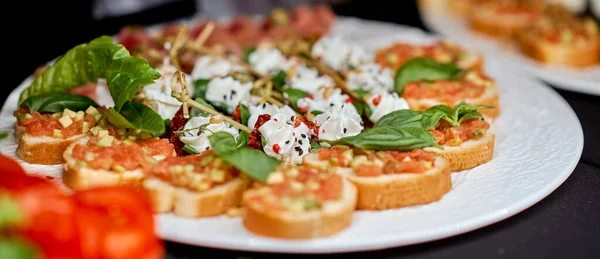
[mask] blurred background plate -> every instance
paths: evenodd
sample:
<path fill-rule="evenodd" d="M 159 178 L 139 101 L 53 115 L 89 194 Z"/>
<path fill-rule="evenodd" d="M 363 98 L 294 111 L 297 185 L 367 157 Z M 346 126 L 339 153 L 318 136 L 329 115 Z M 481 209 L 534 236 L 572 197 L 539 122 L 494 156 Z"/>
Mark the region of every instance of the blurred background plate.
<path fill-rule="evenodd" d="M 441 34 L 457 42 L 467 45 L 487 54 L 496 56 L 503 60 L 510 66 L 514 67 L 516 72 L 523 72 L 534 76 L 549 83 L 558 88 L 571 91 L 600 96 L 600 64 L 583 69 L 576 69 L 565 67 L 546 65 L 522 55 L 516 50 L 515 46 L 510 43 L 502 42 L 487 36 L 474 32 L 470 30 L 466 21 L 460 17 L 450 14 L 445 5 L 446 0 L 419 0 L 419 9 L 422 20 L 426 27 L 433 32 Z"/>

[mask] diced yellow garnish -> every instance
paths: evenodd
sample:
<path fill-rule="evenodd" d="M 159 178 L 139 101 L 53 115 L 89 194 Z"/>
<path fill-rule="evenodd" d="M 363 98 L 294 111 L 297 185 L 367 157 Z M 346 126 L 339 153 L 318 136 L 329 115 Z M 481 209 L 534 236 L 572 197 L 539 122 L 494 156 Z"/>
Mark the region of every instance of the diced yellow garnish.
<path fill-rule="evenodd" d="M 100 130 L 101 130 L 101 128 L 97 126 L 96 126 L 92 128 L 91 127 L 90 132 L 94 135 L 98 135 Z"/>
<path fill-rule="evenodd" d="M 452 139 L 446 142 L 446 145 L 453 146 L 457 146 L 461 144 L 462 144 L 463 140 L 462 139 L 457 137 L 457 138 Z"/>
<path fill-rule="evenodd" d="M 123 166 L 119 165 L 114 165 L 113 168 L 113 170 L 117 172 L 122 173 L 126 172 L 126 170 Z"/>
<path fill-rule="evenodd" d="M 301 183 L 296 181 L 292 181 L 290 184 L 291 187 L 293 191 L 300 192 L 302 192 L 304 189 L 304 185 Z"/>
<path fill-rule="evenodd" d="M 283 182 L 284 181 L 284 177 L 282 173 L 280 172 L 272 172 L 268 177 L 266 181 L 269 184 L 278 184 Z"/>
<path fill-rule="evenodd" d="M 63 116 L 63 113 L 61 112 L 55 112 L 57 113 L 53 113 L 51 116 L 54 118 L 58 118 Z"/>
<path fill-rule="evenodd" d="M 63 130 L 55 129 L 54 128 L 53 133 L 54 138 L 63 138 L 62 131 Z"/>
<path fill-rule="evenodd" d="M 95 107 L 91 106 L 90 106 L 86 109 L 85 113 L 89 114 L 90 115 L 95 115 L 99 113 L 98 111 Z"/>
<path fill-rule="evenodd" d="M 67 108 L 66 107 L 63 111 L 63 118 L 65 115 L 71 118 L 74 118 L 76 116 L 76 112 L 73 111 Z"/>
<path fill-rule="evenodd" d="M 32 115 L 28 113 L 24 115 L 24 119 L 28 119 L 32 118 Z"/>
<path fill-rule="evenodd" d="M 299 170 L 296 168 L 292 168 L 286 171 L 286 175 L 290 176 L 291 177 L 295 177 L 299 175 Z"/>
<path fill-rule="evenodd" d="M 90 126 L 89 123 L 84 121 L 83 124 L 82 133 L 86 133 L 90 130 Z"/>
<path fill-rule="evenodd" d="M 200 191 L 205 191 L 210 189 L 210 184 L 206 182 L 201 182 L 198 186 L 197 190 L 198 189 Z"/>
<path fill-rule="evenodd" d="M 320 184 L 318 182 L 312 181 L 310 181 L 306 183 L 307 188 L 311 190 L 316 190 L 320 188 Z"/>
<path fill-rule="evenodd" d="M 100 137 L 103 137 L 108 136 L 108 132 L 109 134 L 108 130 L 99 130 L 97 135 Z"/>
<path fill-rule="evenodd" d="M 96 121 L 100 121 L 103 117 L 103 115 L 99 113 L 94 115 L 93 115 Z"/>
<path fill-rule="evenodd" d="M 211 180 L 217 182 L 224 182 L 225 180 L 225 171 L 216 169 L 211 171 L 210 176 Z"/>
<path fill-rule="evenodd" d="M 151 134 L 147 132 L 143 132 L 140 134 L 140 138 L 143 139 L 149 139 L 153 137 L 152 134 Z"/>
<path fill-rule="evenodd" d="M 184 171 L 188 173 L 193 173 L 195 169 L 194 165 L 185 165 L 184 167 Z"/>
<path fill-rule="evenodd" d="M 100 147 L 109 147 L 111 146 L 114 139 L 114 137 L 107 135 L 98 140 L 98 141 L 96 145 Z"/>
<path fill-rule="evenodd" d="M 66 128 L 72 124 L 73 122 L 73 121 L 70 117 L 66 116 L 64 116 L 59 119 L 60 124 L 65 128 Z"/>
<path fill-rule="evenodd" d="M 82 120 L 84 118 L 85 114 L 85 112 L 83 111 L 79 111 L 76 113 L 75 120 Z"/>

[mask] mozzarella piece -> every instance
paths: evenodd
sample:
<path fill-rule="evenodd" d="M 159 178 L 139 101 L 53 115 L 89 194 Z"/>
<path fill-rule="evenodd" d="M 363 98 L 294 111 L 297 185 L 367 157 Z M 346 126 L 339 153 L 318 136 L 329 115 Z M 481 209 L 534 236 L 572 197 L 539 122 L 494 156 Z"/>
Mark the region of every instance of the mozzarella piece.
<path fill-rule="evenodd" d="M 266 140 L 266 145 L 262 148 L 266 154 L 288 163 L 302 164 L 302 157 L 310 152 L 310 129 L 303 123 L 298 123 L 298 127 L 294 127 L 294 122 L 290 120 L 285 120 L 288 116 L 281 113 L 277 113 L 272 116 L 270 120 L 264 123 L 259 129 L 259 131 Z"/>
<path fill-rule="evenodd" d="M 409 105 L 404 98 L 398 96 L 397 93 L 381 92 L 380 93 L 374 94 L 367 98 L 367 102 L 372 112 L 371 116 L 369 118 L 372 122 L 376 123 L 380 118 L 387 114 L 397 110 L 409 109 Z"/>
<path fill-rule="evenodd" d="M 237 141 L 239 134 L 239 130 L 232 126 L 228 123 L 220 120 L 216 123 L 211 123 L 211 118 L 213 122 L 217 120 L 215 120 L 214 116 L 209 116 L 205 117 L 193 117 L 185 124 L 184 129 L 185 132 L 180 136 L 180 140 L 184 143 L 189 145 L 198 151 L 202 152 L 211 148 L 209 139 L 207 138 L 217 132 L 226 132 L 232 134 Z M 201 126 L 207 129 L 199 129 Z"/>
<path fill-rule="evenodd" d="M 316 116 L 313 120 L 319 127 L 318 136 L 319 140 L 334 141 L 345 137 L 358 135 L 363 130 L 364 126 L 361 117 L 358 113 L 353 105 L 346 105 L 341 108 L 339 112 L 334 112 L 328 111 Z"/>
<path fill-rule="evenodd" d="M 182 103 L 175 98 L 171 96 L 172 90 L 171 82 L 174 74 L 177 70 L 174 66 L 166 64 L 158 68 L 157 70 L 162 76 L 152 84 L 146 86 L 141 89 L 145 100 L 149 107 L 155 111 L 164 119 L 171 119 L 179 109 L 181 107 Z M 186 82 L 188 86 L 188 92 L 192 97 L 194 93 L 193 83 L 190 76 L 186 74 Z M 177 91 L 181 91 L 181 89 L 174 89 Z"/>
<path fill-rule="evenodd" d="M 358 67 L 363 64 L 367 63 L 372 59 L 361 46 L 344 41 L 340 36 L 328 36 L 320 39 L 314 44 L 311 51 L 313 56 L 320 59 L 324 64 L 339 72 L 343 72 Z"/>
<path fill-rule="evenodd" d="M 299 109 L 303 112 L 321 111 L 322 112 L 329 111 L 333 113 L 339 113 L 343 106 L 347 105 L 352 106 L 351 102 L 351 98 L 347 95 L 342 93 L 340 89 L 336 88 L 321 88 L 312 95 L 313 96 L 300 99 L 297 104 Z"/>
<path fill-rule="evenodd" d="M 358 90 L 362 90 L 370 92 L 379 91 L 383 90 L 386 91 L 392 91 L 394 87 L 394 81 L 391 70 L 387 68 L 383 68 L 379 65 L 375 63 L 367 63 L 348 73 L 348 88 L 353 91 Z"/>
<path fill-rule="evenodd" d="M 250 129 L 254 129 L 254 128 L 259 116 L 265 114 L 273 115 L 279 113 L 279 116 L 285 115 L 286 116 L 282 121 L 288 121 L 292 117 L 296 115 L 293 109 L 287 105 L 282 107 L 281 108 L 275 105 L 267 103 L 265 103 L 262 105 L 250 106 L 249 109 L 251 115 L 248 120 L 248 125 L 247 125 Z"/>
<path fill-rule="evenodd" d="M 329 76 L 325 75 L 319 77 L 319 73 L 316 69 L 309 67 L 302 63 L 294 59 L 290 59 L 288 63 L 288 79 L 286 82 L 288 87 L 298 89 L 310 93 L 315 93 L 319 88 L 326 87 L 333 87 L 335 83 L 333 79 Z"/>
<path fill-rule="evenodd" d="M 249 63 L 253 68 L 262 73 L 267 74 L 274 74 L 286 69 L 286 60 L 282 53 L 278 49 L 274 48 L 258 48 L 250 54 L 248 59 Z"/>
<path fill-rule="evenodd" d="M 224 58 L 207 55 L 198 59 L 195 64 L 192 73 L 192 77 L 194 80 L 205 79 L 210 79 L 214 77 L 222 77 L 227 76 L 230 72 L 241 71 L 245 70 L 242 67 L 235 64 Z"/>
<path fill-rule="evenodd" d="M 207 87 L 206 100 L 217 106 L 225 106 L 228 113 L 231 114 L 240 103 L 241 102 L 246 103 L 250 101 L 250 91 L 252 87 L 252 82 L 242 83 L 229 76 L 222 78 L 217 77 L 210 80 Z"/>

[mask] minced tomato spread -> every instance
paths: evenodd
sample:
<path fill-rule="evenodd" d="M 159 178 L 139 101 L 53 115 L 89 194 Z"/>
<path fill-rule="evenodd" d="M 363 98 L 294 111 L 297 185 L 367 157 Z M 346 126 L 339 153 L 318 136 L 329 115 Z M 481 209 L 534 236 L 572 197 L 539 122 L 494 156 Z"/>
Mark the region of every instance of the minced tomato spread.
<path fill-rule="evenodd" d="M 465 141 L 472 139 L 476 139 L 481 138 L 490 127 L 489 123 L 481 119 L 470 119 L 472 120 L 463 121 L 458 127 L 454 127 L 446 121 L 442 120 L 438 123 L 434 129 L 428 130 L 434 137 L 439 145 L 452 145 L 454 146 L 459 145 Z"/>
<path fill-rule="evenodd" d="M 434 166 L 434 156 L 431 154 L 421 149 L 416 149 L 409 151 L 381 151 L 364 155 L 355 156 L 350 163 L 351 166 L 357 176 L 366 177 L 375 177 L 387 174 L 412 173 L 423 173 Z"/>
<path fill-rule="evenodd" d="M 490 78 L 484 75 L 474 71 L 470 71 L 456 80 L 449 81 L 445 80 L 436 81 L 432 82 L 428 81 L 417 81 L 406 84 L 403 95 L 404 98 L 411 99 L 434 99 L 444 103 L 452 105 L 465 99 L 481 97 L 486 90 L 487 87 L 493 85 L 494 81 Z"/>

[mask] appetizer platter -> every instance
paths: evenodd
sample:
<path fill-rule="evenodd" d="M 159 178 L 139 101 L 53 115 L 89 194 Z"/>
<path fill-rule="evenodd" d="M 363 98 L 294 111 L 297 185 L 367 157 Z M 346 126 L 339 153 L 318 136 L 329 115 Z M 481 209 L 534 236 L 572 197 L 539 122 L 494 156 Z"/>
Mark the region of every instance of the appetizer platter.
<path fill-rule="evenodd" d="M 11 133 L 0 144 L 0 152 L 18 160 L 26 170 L 52 176 L 68 193 L 103 186 L 131 186 L 147 193 L 157 221 L 157 233 L 164 239 L 200 246 L 255 251 L 301 253 L 324 253 L 380 249 L 440 239 L 480 228 L 514 215 L 546 197 L 568 177 L 580 158 L 584 138 L 578 119 L 565 101 L 550 89 L 526 77 L 516 76 L 500 61 L 444 39 L 408 27 L 334 16 L 325 6 L 301 7 L 290 12 L 277 9 L 264 19 L 241 17 L 225 22 L 194 20 L 147 29 L 125 28 L 115 37 L 102 36 L 77 46 L 24 81 L 8 98 L 1 112 L 0 129 Z"/>
<path fill-rule="evenodd" d="M 583 17 L 573 14 L 567 7 L 541 0 L 537 1 L 506 0 L 498 1 L 476 0 L 453 1 L 438 0 L 421 0 L 419 9 L 424 22 L 429 29 L 486 53 L 498 56 L 523 71 L 562 89 L 594 95 L 600 95 L 600 34 L 600 27 L 592 17 Z"/>

